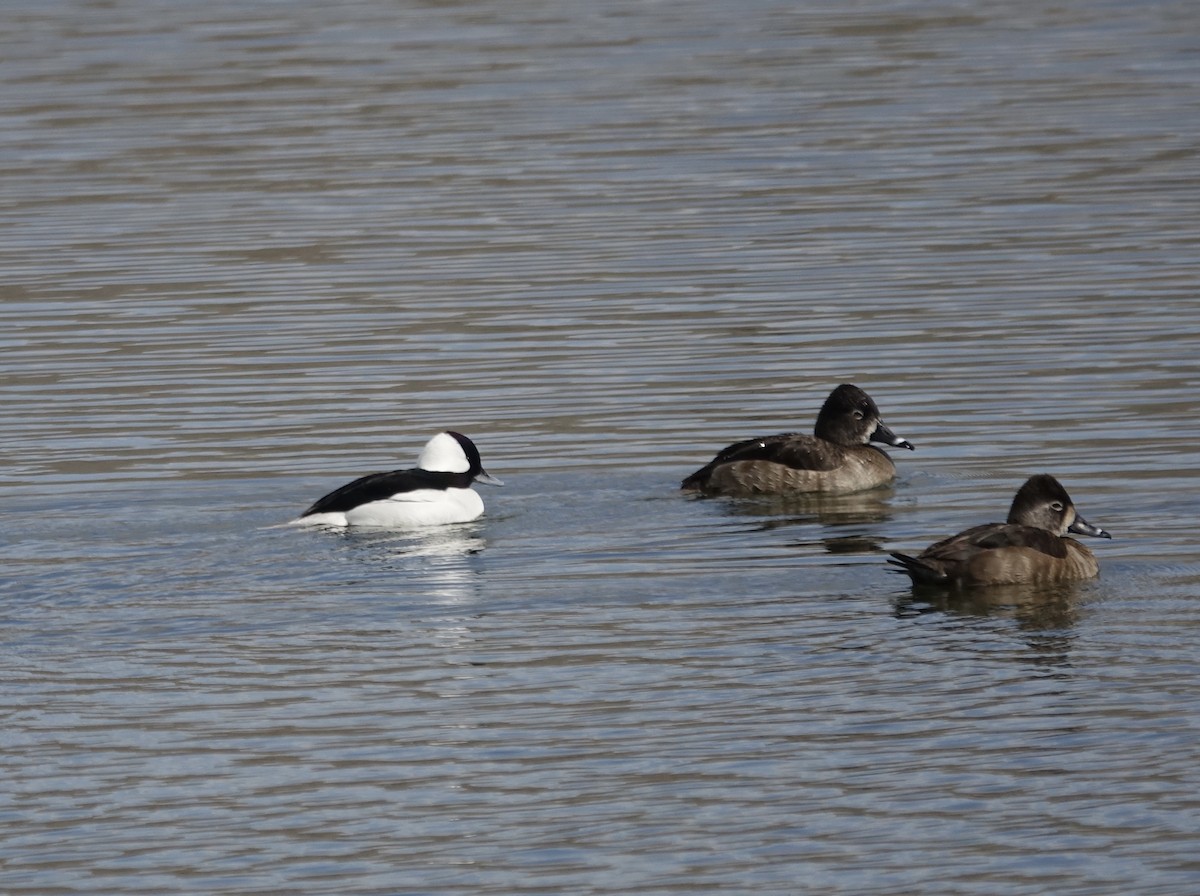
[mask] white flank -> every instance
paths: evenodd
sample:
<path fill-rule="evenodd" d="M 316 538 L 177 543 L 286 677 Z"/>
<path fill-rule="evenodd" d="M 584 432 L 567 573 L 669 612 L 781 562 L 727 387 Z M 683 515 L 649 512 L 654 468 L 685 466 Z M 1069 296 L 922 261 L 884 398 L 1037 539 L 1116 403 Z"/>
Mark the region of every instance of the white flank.
<path fill-rule="evenodd" d="M 452 488 L 443 490 L 427 489 L 401 493 L 384 500 L 369 502 L 343 512 L 313 514 L 292 521 L 291 525 L 302 526 L 395 528 L 400 529 L 442 525 L 472 521 L 484 513 L 484 503 L 473 489 Z"/>
<path fill-rule="evenodd" d="M 357 526 L 393 528 L 404 528 L 464 522 L 478 518 L 484 511 L 483 501 L 477 493 L 471 489 L 452 488 L 443 490 L 419 490 L 399 494 L 386 500 L 367 503 L 351 509 L 344 514 L 348 525 Z"/>

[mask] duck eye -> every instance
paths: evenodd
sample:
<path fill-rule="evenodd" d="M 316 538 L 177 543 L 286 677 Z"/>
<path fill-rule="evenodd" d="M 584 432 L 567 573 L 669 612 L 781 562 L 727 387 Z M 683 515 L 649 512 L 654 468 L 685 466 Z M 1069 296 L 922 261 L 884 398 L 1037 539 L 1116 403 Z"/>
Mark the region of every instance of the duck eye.
<path fill-rule="evenodd" d="M 1065 506 L 1059 501 L 1051 502 L 1051 509 L 1057 512 L 1062 512 Z"/>
<path fill-rule="evenodd" d="M 856 420 L 860 420 L 864 419 L 864 413 L 859 410 L 854 410 L 853 415 Z"/>

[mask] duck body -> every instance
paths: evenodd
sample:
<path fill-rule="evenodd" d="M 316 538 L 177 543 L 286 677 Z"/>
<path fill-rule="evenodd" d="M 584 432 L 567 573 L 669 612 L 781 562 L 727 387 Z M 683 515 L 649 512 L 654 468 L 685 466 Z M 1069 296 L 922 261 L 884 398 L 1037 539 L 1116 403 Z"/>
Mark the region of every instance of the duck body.
<path fill-rule="evenodd" d="M 845 383 L 832 392 L 821 409 L 813 434 L 787 433 L 745 440 L 724 448 L 709 463 L 682 481 L 680 488 L 705 494 L 741 496 L 818 493 L 845 494 L 873 489 L 890 483 L 895 478 L 895 464 L 887 453 L 869 442 L 873 441 L 914 450 L 910 443 L 894 434 L 883 422 L 874 401 L 860 388 Z"/>
<path fill-rule="evenodd" d="M 300 526 L 411 528 L 466 522 L 476 519 L 484 513 L 484 502 L 471 486 L 475 482 L 502 484 L 483 470 L 478 451 L 470 439 L 460 433 L 449 431 L 434 436 L 423 449 L 415 468 L 370 474 L 350 482 L 319 499 L 291 524 Z"/>
<path fill-rule="evenodd" d="M 879 487 L 889 483 L 895 478 L 895 464 L 884 450 L 868 445 L 843 446 L 806 434 L 786 433 L 736 443 L 723 450 L 705 467 L 682 482 L 682 489 L 700 491 L 706 494 L 729 495 L 824 493 L 851 493 Z"/>
<path fill-rule="evenodd" d="M 1110 533 L 1088 523 L 1078 514 L 1064 488 L 1051 476 L 1043 474 L 1030 478 L 1016 494 L 1006 522 L 980 525 L 932 544 L 915 557 L 894 552 L 888 560 L 909 575 L 914 585 L 957 588 L 982 585 L 1003 585 L 1024 584 L 1041 586 L 1086 580 L 1099 574 L 1099 564 L 1093 553 L 1083 544 L 1067 536 L 1067 532 L 1111 539 Z"/>

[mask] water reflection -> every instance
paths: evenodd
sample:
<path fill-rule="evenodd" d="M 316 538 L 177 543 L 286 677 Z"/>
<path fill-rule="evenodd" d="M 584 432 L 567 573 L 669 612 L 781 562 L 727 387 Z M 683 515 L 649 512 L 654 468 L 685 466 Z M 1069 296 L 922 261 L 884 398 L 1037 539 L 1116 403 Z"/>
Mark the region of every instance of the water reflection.
<path fill-rule="evenodd" d="M 897 616 L 908 617 L 939 613 L 966 621 L 1011 620 L 1033 653 L 1024 657 L 1040 667 L 1056 668 L 1067 664 L 1075 639 L 1074 630 L 1082 615 L 1080 590 L 1077 584 L 1034 589 L 1024 586 L 995 586 L 957 591 L 939 591 L 932 589 L 914 589 L 912 594 L 898 600 L 896 604 Z"/>
<path fill-rule="evenodd" d="M 798 495 L 767 495 L 748 498 L 705 498 L 697 500 L 722 500 L 726 513 L 733 517 L 753 516 L 767 518 L 762 520 L 762 529 L 770 529 L 800 523 L 819 523 L 823 525 L 835 526 L 885 522 L 893 517 L 891 501 L 895 490 L 891 486 L 855 494 L 839 495 L 806 494 Z"/>
<path fill-rule="evenodd" d="M 436 527 L 418 532 L 355 529 L 321 530 L 314 534 L 339 540 L 347 549 L 349 557 L 355 561 L 403 574 L 404 590 L 419 593 L 432 602 L 450 604 L 474 603 L 479 595 L 479 572 L 472 559 L 484 551 L 486 542 L 473 525 Z"/>
<path fill-rule="evenodd" d="M 897 611 L 906 615 L 914 613 L 939 612 L 965 617 L 1002 617 L 1014 619 L 1023 630 L 1042 631 L 1069 629 L 1078 622 L 1080 614 L 1080 586 L 1077 582 L 1040 588 L 1022 585 L 981 587 L 956 590 L 914 587 L 910 596 L 900 599 L 897 603 Z"/>
<path fill-rule="evenodd" d="M 886 538 L 883 531 L 874 532 L 874 527 L 891 519 L 894 511 L 890 502 L 894 490 L 890 487 L 849 495 L 821 495 L 817 494 L 756 496 L 748 498 L 700 498 L 696 500 L 721 500 L 724 514 L 732 518 L 752 518 L 758 531 L 784 530 L 791 527 L 816 524 L 825 530 L 815 537 L 800 538 L 790 543 L 793 547 L 802 548 L 817 546 L 829 554 L 839 555 L 883 553 Z"/>
<path fill-rule="evenodd" d="M 357 552 L 374 560 L 386 562 L 400 558 L 454 558 L 481 553 L 486 546 L 486 541 L 474 527 L 461 525 L 435 527 L 419 530 L 406 530 L 347 528 L 326 529 L 321 531 L 337 538 L 341 538 Z"/>
<path fill-rule="evenodd" d="M 878 537 L 857 534 L 842 536 L 830 537 L 822 539 L 821 543 L 826 553 L 835 555 L 844 554 L 881 554 L 884 550 L 884 540 Z"/>
<path fill-rule="evenodd" d="M 1075 630 L 1082 616 L 1081 586 L 1078 582 L 1035 589 L 1028 586 L 994 586 L 957 590 L 936 589 L 918 586 L 895 602 L 896 616 L 903 618 L 924 618 L 936 613 L 969 624 L 1010 620 L 1029 651 L 1020 655 L 1021 661 L 1030 663 L 1037 669 L 1057 673 L 1070 664 L 1070 655 L 1077 637 Z"/>

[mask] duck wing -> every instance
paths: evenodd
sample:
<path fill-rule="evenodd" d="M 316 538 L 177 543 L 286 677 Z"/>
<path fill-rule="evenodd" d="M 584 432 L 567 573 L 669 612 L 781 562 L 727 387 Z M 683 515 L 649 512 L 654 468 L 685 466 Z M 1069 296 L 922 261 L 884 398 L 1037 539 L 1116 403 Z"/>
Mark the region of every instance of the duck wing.
<path fill-rule="evenodd" d="M 949 567 L 966 563 L 981 551 L 1017 548 L 1029 548 L 1056 558 L 1067 557 L 1067 548 L 1062 539 L 1050 532 L 1039 528 L 1007 523 L 991 523 L 974 527 L 930 545 L 916 558 L 926 564 L 942 567 Z"/>
<path fill-rule="evenodd" d="M 822 439 L 800 433 L 784 433 L 776 435 L 745 440 L 731 445 L 719 452 L 709 466 L 725 463 L 757 460 L 778 463 L 797 469 L 818 470 L 834 470 L 841 460 L 842 452 L 837 446 Z"/>
<path fill-rule="evenodd" d="M 959 579 L 981 555 L 992 551 L 1031 550 L 1058 559 L 1067 558 L 1068 550 L 1065 540 L 1047 530 L 1017 524 L 993 523 L 974 527 L 931 545 L 916 557 L 894 552 L 888 562 L 902 568 L 912 579 L 914 583 L 933 585 L 945 585 Z"/>
<path fill-rule="evenodd" d="M 812 436 L 796 433 L 785 433 L 744 440 L 728 446 L 717 453 L 713 460 L 686 478 L 681 484 L 681 488 L 703 487 L 716 468 L 728 463 L 757 461 L 775 463 L 800 470 L 825 471 L 835 469 L 842 460 L 843 452 L 838 446 Z"/>
<path fill-rule="evenodd" d="M 981 551 L 1003 546 L 1005 524 L 996 523 L 977 526 L 934 543 L 915 557 L 901 553 L 892 553 L 888 562 L 901 567 L 912 579 L 914 583 L 937 585 L 949 583 L 970 560 Z"/>
<path fill-rule="evenodd" d="M 987 550 L 1011 548 L 1028 548 L 1055 558 L 1065 558 L 1068 554 L 1066 544 L 1063 539 L 1052 532 L 1036 527 L 1005 523 L 976 528 L 982 531 L 972 540 L 978 548 Z"/>

